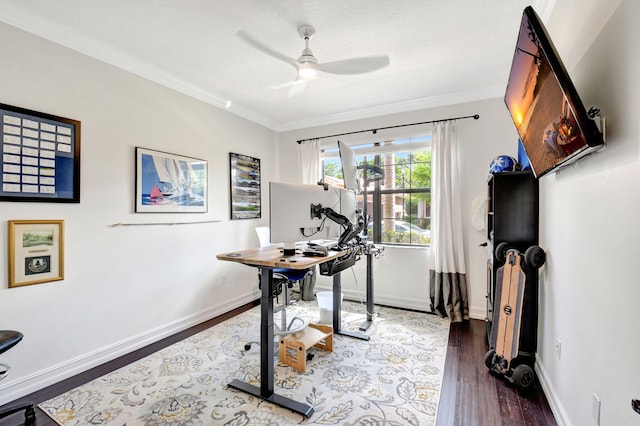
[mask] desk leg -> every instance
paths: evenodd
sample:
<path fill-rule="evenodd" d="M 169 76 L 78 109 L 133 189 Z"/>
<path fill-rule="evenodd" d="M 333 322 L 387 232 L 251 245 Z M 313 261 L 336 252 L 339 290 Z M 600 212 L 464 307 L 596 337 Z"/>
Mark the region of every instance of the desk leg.
<path fill-rule="evenodd" d="M 261 286 L 262 293 L 261 298 L 261 329 L 260 346 L 261 350 L 260 359 L 260 388 L 239 380 L 235 378 L 228 386 L 240 390 L 283 407 L 287 408 L 308 418 L 312 416 L 314 409 L 309 405 L 275 394 L 274 389 L 274 335 L 273 312 L 273 270 L 268 268 L 260 268 Z"/>
<path fill-rule="evenodd" d="M 333 330 L 334 334 L 338 334 L 360 339 L 368 341 L 370 340 L 370 336 L 361 333 L 349 331 L 345 331 L 341 330 L 341 280 L 340 273 L 336 273 L 333 277 Z"/>
<path fill-rule="evenodd" d="M 273 269 L 263 268 L 260 275 L 261 279 L 261 288 L 262 292 L 261 299 L 261 330 L 260 334 L 261 348 L 260 360 L 261 372 L 261 395 L 266 396 L 271 396 L 274 392 L 274 340 L 273 305 Z"/>
<path fill-rule="evenodd" d="M 366 298 L 367 320 L 362 323 L 359 328 L 360 331 L 366 331 L 371 325 L 373 321 L 374 304 L 373 275 L 373 256 L 370 252 L 366 254 L 367 259 L 366 268 L 366 277 L 367 281 L 366 286 Z"/>

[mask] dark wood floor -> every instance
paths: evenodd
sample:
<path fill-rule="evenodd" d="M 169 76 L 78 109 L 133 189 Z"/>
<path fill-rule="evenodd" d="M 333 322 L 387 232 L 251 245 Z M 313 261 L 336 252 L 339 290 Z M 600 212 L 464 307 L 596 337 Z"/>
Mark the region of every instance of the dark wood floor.
<path fill-rule="evenodd" d="M 450 334 L 437 425 L 486 426 L 500 425 L 509 426 L 523 425 L 540 426 L 556 424 L 546 399 L 538 383 L 534 385 L 526 392 L 519 391 L 501 379 L 490 374 L 484 365 L 484 356 L 487 350 L 485 322 L 477 320 L 472 320 L 467 322 L 452 324 Z M 134 352 L 21 398 L 15 402 L 31 401 L 38 404 L 116 369 L 128 364 L 210 327 L 251 308 L 255 304 L 250 304 L 216 318 L 164 339 Z M 56 426 L 57 424 L 36 407 L 36 426 Z M 16 414 L 0 421 L 0 426 L 14 426 L 23 424 L 23 414 Z"/>
<path fill-rule="evenodd" d="M 485 321 L 477 320 L 451 324 L 441 395 L 438 413 L 437 426 L 491 426 L 495 425 L 514 426 L 518 425 L 537 426 L 557 425 L 545 396 L 537 380 L 526 392 L 519 390 L 504 380 L 491 374 L 484 364 L 484 357 L 488 349 Z"/>

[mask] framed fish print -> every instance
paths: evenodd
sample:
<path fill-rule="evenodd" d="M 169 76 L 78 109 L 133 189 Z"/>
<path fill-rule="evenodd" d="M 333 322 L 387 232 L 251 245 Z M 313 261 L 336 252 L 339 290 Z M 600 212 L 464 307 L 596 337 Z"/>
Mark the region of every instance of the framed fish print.
<path fill-rule="evenodd" d="M 9 238 L 9 287 L 15 287 L 55 281 L 64 279 L 64 220 L 9 220 L 8 224 Z"/>
<path fill-rule="evenodd" d="M 253 219 L 261 217 L 261 190 L 260 159 L 244 155 L 234 153 L 230 153 L 230 191 L 231 219 Z"/>
<path fill-rule="evenodd" d="M 135 211 L 143 213 L 206 213 L 208 208 L 208 193 L 207 189 L 208 175 L 208 161 L 144 148 L 136 147 L 136 177 L 135 200 Z"/>

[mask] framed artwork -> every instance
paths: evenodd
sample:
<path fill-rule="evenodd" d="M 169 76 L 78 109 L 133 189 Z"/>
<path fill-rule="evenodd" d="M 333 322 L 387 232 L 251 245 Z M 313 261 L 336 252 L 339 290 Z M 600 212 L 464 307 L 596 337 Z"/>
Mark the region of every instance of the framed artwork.
<path fill-rule="evenodd" d="M 2 149 L 0 182 L 0 201 L 37 202 L 57 202 L 80 203 L 80 121 L 65 118 L 0 103 L 0 143 Z"/>
<path fill-rule="evenodd" d="M 230 191 L 231 219 L 252 219 L 261 217 L 261 193 L 260 160 L 249 156 L 234 153 L 230 153 Z"/>
<path fill-rule="evenodd" d="M 158 151 L 136 147 L 136 171 L 135 212 L 182 213 L 202 213 L 207 212 L 208 206 L 208 164 L 206 160 L 199 159 Z"/>
<path fill-rule="evenodd" d="M 9 240 L 8 252 L 9 256 L 9 287 L 15 287 L 61 280 L 64 280 L 64 220 L 11 220 L 8 222 Z"/>

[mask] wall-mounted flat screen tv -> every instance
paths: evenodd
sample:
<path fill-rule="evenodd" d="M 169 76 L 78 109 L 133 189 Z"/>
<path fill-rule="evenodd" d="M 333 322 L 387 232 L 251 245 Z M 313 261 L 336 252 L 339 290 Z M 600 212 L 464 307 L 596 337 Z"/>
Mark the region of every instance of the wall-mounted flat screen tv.
<path fill-rule="evenodd" d="M 534 174 L 538 177 L 569 164 L 586 155 L 604 147 L 604 141 L 596 123 L 588 114 L 542 22 L 532 7 L 528 7 L 524 10 L 505 96 L 505 102 L 514 122 L 530 162 Z"/>

